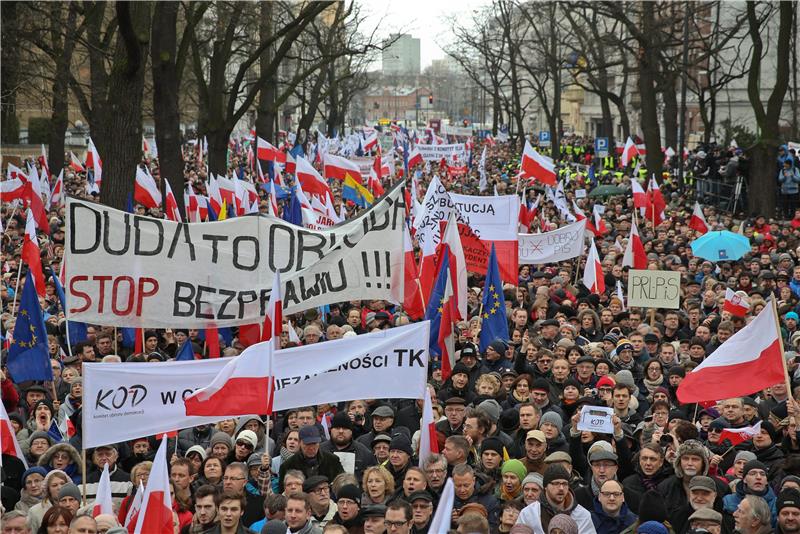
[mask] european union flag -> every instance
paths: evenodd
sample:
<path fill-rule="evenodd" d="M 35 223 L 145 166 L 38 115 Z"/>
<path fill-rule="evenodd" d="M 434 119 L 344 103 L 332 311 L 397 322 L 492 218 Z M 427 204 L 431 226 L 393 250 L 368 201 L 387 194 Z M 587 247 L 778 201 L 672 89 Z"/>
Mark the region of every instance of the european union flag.
<path fill-rule="evenodd" d="M 301 206 L 299 199 L 298 199 L 294 188 L 292 188 L 291 195 L 288 207 L 284 208 L 283 213 L 283 219 L 292 224 L 303 227 L 303 224 Z"/>
<path fill-rule="evenodd" d="M 441 350 L 438 342 L 441 319 L 443 309 L 442 305 L 446 300 L 445 293 L 447 288 L 449 272 L 449 247 L 444 246 L 442 251 L 439 269 L 433 289 L 429 299 L 424 319 L 431 321 L 430 326 L 429 351 L 431 355 L 439 359 L 441 356 Z"/>
<path fill-rule="evenodd" d="M 71 321 L 67 320 L 66 326 L 68 330 L 68 342 L 72 345 L 84 341 L 88 338 L 88 329 L 86 324 L 82 322 Z M 67 312 L 66 299 L 64 290 L 62 285 L 55 273 L 51 273 L 52 278 L 54 283 L 56 292 L 60 301 L 62 310 L 66 316 Z"/>
<path fill-rule="evenodd" d="M 593 186 L 597 184 L 597 180 L 595 172 L 594 165 L 590 165 L 589 167 L 588 174 L 588 178 L 590 182 Z"/>
<path fill-rule="evenodd" d="M 55 443 L 59 443 L 65 441 L 63 435 L 57 425 L 57 421 L 54 417 L 47 432 L 49 436 L 53 439 Z"/>
<path fill-rule="evenodd" d="M 194 361 L 194 355 L 192 347 L 192 343 L 190 339 L 186 339 L 177 354 L 175 358 L 176 361 Z"/>
<path fill-rule="evenodd" d="M 15 383 L 34 380 L 39 381 L 52 381 L 53 377 L 48 350 L 48 341 L 42 312 L 30 269 L 27 274 L 26 281 L 21 297 L 19 310 L 13 335 L 13 341 L 10 346 L 8 356 L 7 366 Z"/>
<path fill-rule="evenodd" d="M 482 354 L 492 341 L 498 338 L 508 341 L 509 337 L 504 298 L 494 242 L 489 257 L 483 294 L 480 337 L 479 349 Z"/>

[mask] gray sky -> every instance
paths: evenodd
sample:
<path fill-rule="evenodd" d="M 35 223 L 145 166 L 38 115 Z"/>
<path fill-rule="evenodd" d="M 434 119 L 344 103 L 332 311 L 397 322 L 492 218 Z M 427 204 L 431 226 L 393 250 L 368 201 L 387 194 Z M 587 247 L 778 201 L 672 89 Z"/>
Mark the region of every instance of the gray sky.
<path fill-rule="evenodd" d="M 473 9 L 486 4 L 488 0 L 361 0 L 369 28 L 380 24 L 380 35 L 384 36 L 401 30 L 421 39 L 421 64 L 423 69 L 429 65 L 433 59 L 444 58 L 445 54 L 440 45 L 446 45 L 452 41 L 452 36 L 449 31 L 449 20 L 455 17 L 461 20 L 468 20 Z"/>

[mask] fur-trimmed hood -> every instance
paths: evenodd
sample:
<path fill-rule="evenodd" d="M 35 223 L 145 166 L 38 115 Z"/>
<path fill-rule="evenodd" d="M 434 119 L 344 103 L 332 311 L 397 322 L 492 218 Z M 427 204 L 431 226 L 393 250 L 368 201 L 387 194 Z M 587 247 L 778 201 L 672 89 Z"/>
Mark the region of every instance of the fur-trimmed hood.
<path fill-rule="evenodd" d="M 50 463 L 53 456 L 58 452 L 66 452 L 70 458 L 70 464 L 73 464 L 77 467 L 78 473 L 82 473 L 83 465 L 81 456 L 75 447 L 67 443 L 59 443 L 52 446 L 46 451 L 42 455 L 39 459 L 38 465 L 51 469 Z"/>

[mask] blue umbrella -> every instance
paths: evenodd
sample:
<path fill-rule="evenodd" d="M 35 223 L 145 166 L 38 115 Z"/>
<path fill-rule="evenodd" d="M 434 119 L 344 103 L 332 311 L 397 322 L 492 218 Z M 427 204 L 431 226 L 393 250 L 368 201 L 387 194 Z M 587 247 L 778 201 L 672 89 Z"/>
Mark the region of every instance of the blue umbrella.
<path fill-rule="evenodd" d="M 705 234 L 691 243 L 693 255 L 714 262 L 738 260 L 751 250 L 749 241 L 745 236 L 728 231 L 713 231 Z"/>

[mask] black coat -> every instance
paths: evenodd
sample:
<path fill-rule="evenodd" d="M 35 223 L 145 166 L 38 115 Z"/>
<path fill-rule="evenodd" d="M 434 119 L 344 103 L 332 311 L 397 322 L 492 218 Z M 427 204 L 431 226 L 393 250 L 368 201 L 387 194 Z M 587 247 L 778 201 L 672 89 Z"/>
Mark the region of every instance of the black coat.
<path fill-rule="evenodd" d="M 294 454 L 287 460 L 282 463 L 279 472 L 279 492 L 283 492 L 283 483 L 285 475 L 288 470 L 295 469 L 300 470 L 305 475 L 306 479 L 312 476 L 319 475 L 327 477 L 330 483 L 337 476 L 344 471 L 340 461 L 335 455 L 320 450 L 315 457 L 315 463 L 310 463 L 303 455 L 302 451 Z"/>

